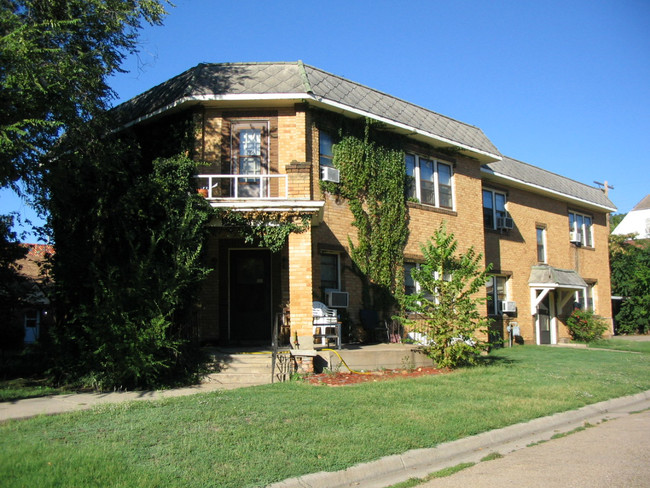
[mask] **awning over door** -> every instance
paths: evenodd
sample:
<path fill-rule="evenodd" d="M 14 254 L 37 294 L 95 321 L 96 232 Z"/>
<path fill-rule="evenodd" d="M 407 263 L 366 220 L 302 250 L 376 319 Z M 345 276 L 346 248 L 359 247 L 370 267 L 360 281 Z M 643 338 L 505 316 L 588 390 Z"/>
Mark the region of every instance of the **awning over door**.
<path fill-rule="evenodd" d="M 531 291 L 531 315 L 536 314 L 537 306 L 552 289 L 558 291 L 558 309 L 562 308 L 574 294 L 575 291 L 581 291 L 586 290 L 587 285 L 583 278 L 574 270 L 566 270 L 557 268 L 547 265 L 532 266 L 529 284 Z"/>

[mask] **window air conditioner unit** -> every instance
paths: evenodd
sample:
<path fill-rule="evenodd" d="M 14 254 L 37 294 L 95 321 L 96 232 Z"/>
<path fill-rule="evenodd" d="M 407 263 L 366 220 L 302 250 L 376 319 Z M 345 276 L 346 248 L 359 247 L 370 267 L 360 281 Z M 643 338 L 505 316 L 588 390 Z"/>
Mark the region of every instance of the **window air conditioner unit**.
<path fill-rule="evenodd" d="M 327 305 L 331 308 L 347 308 L 349 305 L 349 292 L 333 291 L 326 291 Z"/>
<path fill-rule="evenodd" d="M 515 313 L 516 311 L 516 302 L 512 301 L 502 301 L 501 304 L 501 311 L 504 313 Z"/>
<path fill-rule="evenodd" d="M 340 173 L 338 169 L 332 167 L 326 166 L 321 166 L 321 179 L 324 181 L 328 181 L 336 183 L 340 183 Z"/>
<path fill-rule="evenodd" d="M 514 223 L 512 218 L 510 217 L 498 217 L 497 220 L 497 229 L 513 229 L 514 227 Z"/>
<path fill-rule="evenodd" d="M 578 245 L 582 243 L 582 233 L 578 231 L 572 231 L 570 234 L 570 242 Z"/>

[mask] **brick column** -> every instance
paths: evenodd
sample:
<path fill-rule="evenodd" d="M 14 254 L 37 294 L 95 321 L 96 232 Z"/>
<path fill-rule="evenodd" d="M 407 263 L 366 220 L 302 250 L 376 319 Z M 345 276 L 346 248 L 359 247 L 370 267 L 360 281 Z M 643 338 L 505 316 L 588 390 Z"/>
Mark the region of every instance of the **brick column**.
<path fill-rule="evenodd" d="M 291 233 L 288 238 L 289 248 L 289 303 L 291 322 L 291 343 L 295 347 L 295 338 L 297 334 L 300 349 L 313 349 L 312 308 L 312 265 L 311 226 L 304 233 Z"/>
<path fill-rule="evenodd" d="M 289 179 L 288 184 L 289 188 L 287 197 L 293 199 L 312 199 L 312 172 L 311 164 L 306 162 L 301 162 L 293 161 L 285 166 L 285 170 Z"/>

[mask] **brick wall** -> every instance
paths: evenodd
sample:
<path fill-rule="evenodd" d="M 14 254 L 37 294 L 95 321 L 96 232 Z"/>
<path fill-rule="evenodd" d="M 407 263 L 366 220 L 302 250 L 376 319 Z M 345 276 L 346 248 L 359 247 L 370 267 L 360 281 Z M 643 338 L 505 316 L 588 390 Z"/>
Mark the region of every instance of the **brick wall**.
<path fill-rule="evenodd" d="M 594 299 L 596 313 L 606 318 L 611 325 L 611 309 L 608 250 L 608 228 L 605 214 L 569 205 L 565 202 L 520 189 L 505 187 L 484 182 L 486 187 L 507 192 L 507 209 L 513 219 L 515 228 L 508 231 L 498 231 L 486 230 L 485 251 L 487 261 L 493 263 L 494 271 L 508 275 L 508 299 L 517 302 L 517 314 L 514 320 L 519 323 L 525 343 L 535 343 L 535 317 L 531 315 L 529 278 L 532 266 L 539 264 L 537 260 L 537 239 L 536 228 L 540 226 L 546 228 L 546 244 L 547 264 L 557 268 L 575 270 L 588 282 L 595 282 Z M 593 216 L 594 241 L 594 248 L 578 247 L 569 243 L 569 232 L 568 215 L 569 209 Z M 558 324 L 558 340 L 565 340 L 570 336 L 560 317 Z"/>

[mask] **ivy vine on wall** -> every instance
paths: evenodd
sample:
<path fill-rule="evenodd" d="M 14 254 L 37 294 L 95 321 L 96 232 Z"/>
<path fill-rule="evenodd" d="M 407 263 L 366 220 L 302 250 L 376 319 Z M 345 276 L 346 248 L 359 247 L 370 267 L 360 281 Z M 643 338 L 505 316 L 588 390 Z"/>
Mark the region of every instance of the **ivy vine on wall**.
<path fill-rule="evenodd" d="M 240 229 L 246 243 L 268 248 L 275 253 L 281 251 L 290 233 L 303 233 L 310 227 L 311 215 L 298 212 L 284 212 L 270 213 L 259 211 L 237 212 L 227 208 L 218 212 L 218 216 L 225 227 L 236 227 Z"/>
<path fill-rule="evenodd" d="M 346 199 L 354 218 L 353 224 L 357 229 L 357 245 L 349 238 L 351 256 L 359 275 L 365 282 L 364 307 L 387 311 L 403 293 L 403 254 L 408 236 L 408 214 L 404 191 L 406 178 L 406 172 L 401 138 L 382 130 L 380 123 L 367 119 L 361 131 L 347 131 L 333 147 L 333 165 L 340 170 L 340 183 L 320 182 L 323 190 Z"/>

